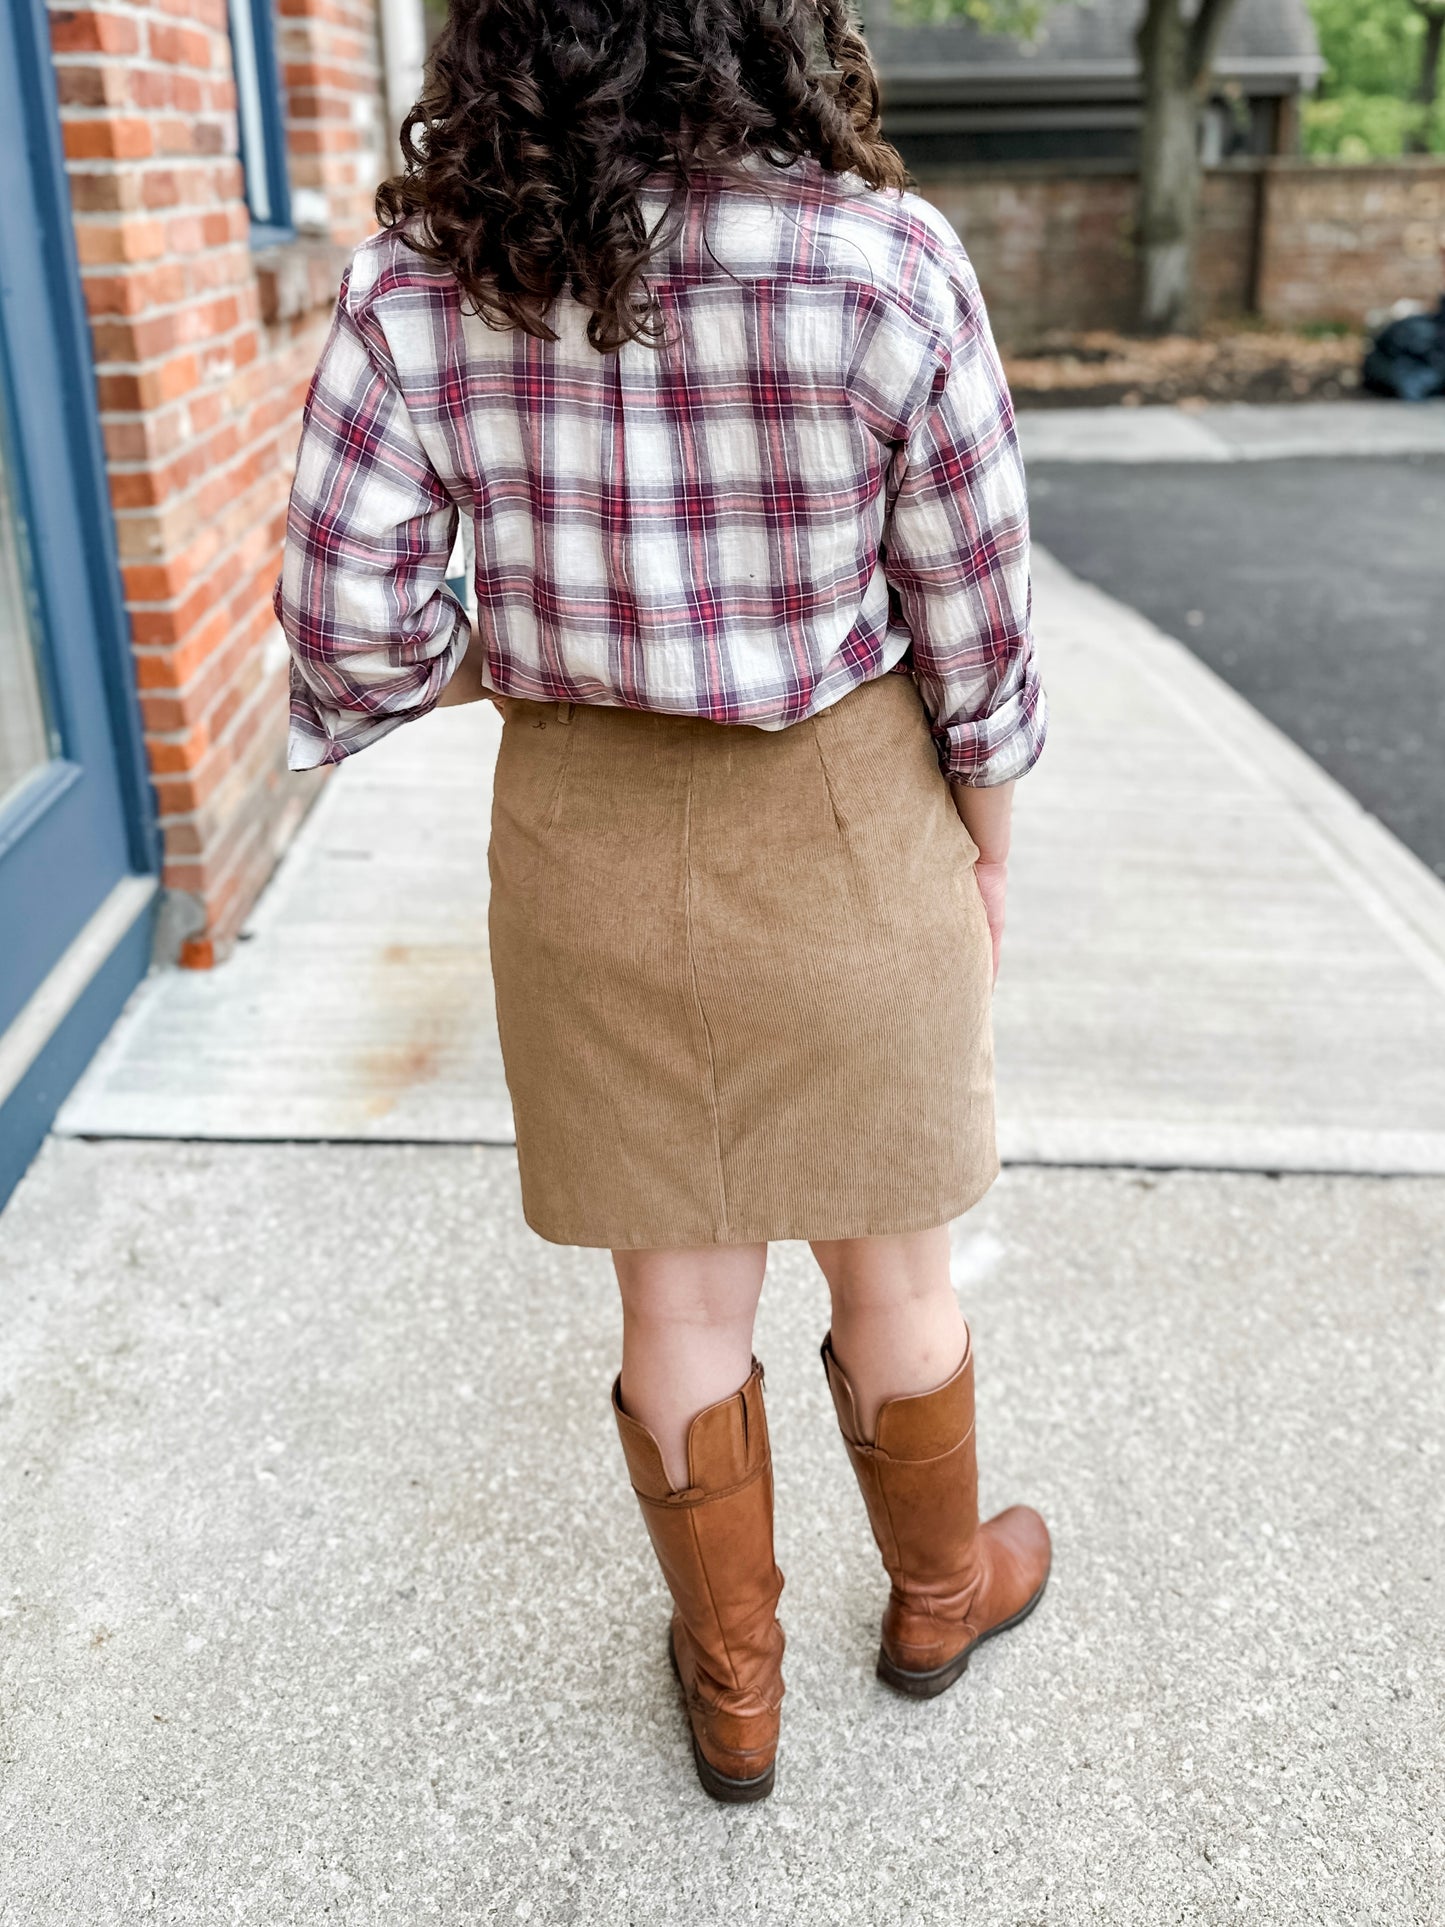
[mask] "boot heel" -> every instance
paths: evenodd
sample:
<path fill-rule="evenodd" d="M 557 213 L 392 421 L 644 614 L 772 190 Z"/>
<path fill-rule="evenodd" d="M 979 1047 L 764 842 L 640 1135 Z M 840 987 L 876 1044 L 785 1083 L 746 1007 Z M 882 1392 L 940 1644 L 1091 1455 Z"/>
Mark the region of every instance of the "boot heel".
<path fill-rule="evenodd" d="M 899 1668 L 889 1658 L 884 1648 L 880 1646 L 877 1665 L 877 1676 L 900 1692 L 915 1698 L 930 1698 L 940 1695 L 955 1683 L 967 1669 L 973 1652 L 986 1641 L 1017 1626 L 1029 1617 L 1043 1597 L 1047 1584 L 1047 1574 L 1045 1580 L 1016 1613 L 988 1629 L 945 1664 L 926 1672 L 912 1672 Z"/>
<path fill-rule="evenodd" d="M 698 1778 L 705 1792 L 716 1801 L 729 1804 L 744 1804 L 759 1801 L 769 1796 L 774 1786 L 776 1767 L 774 1762 L 760 1775 L 745 1779 L 737 1779 L 722 1774 L 708 1762 L 698 1743 L 696 1733 L 691 1732 L 692 1750 Z M 668 1656 L 672 1671 L 685 1695 L 681 1673 L 677 1660 L 673 1635 L 669 1629 Z"/>
<path fill-rule="evenodd" d="M 776 1771 L 775 1764 L 769 1766 L 763 1774 L 749 1779 L 740 1780 L 721 1775 L 704 1757 L 694 1734 L 692 1743 L 694 1759 L 699 1781 L 704 1791 L 716 1801 L 728 1804 L 744 1804 L 757 1802 L 769 1796 L 773 1792 Z"/>
<path fill-rule="evenodd" d="M 898 1667 L 889 1658 L 885 1650 L 880 1646 L 876 1669 L 877 1677 L 895 1690 L 911 1698 L 926 1699 L 938 1696 L 954 1685 L 967 1669 L 973 1648 L 972 1645 L 940 1667 L 926 1672 L 911 1672 Z"/>

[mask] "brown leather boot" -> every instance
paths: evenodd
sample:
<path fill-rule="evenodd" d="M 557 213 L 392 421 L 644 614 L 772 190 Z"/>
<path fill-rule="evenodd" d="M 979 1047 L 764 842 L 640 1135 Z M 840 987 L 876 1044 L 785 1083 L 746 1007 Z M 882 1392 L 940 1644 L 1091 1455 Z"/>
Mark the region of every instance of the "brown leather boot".
<path fill-rule="evenodd" d="M 966 1337 L 964 1359 L 949 1380 L 932 1392 L 892 1399 L 879 1409 L 873 1442 L 862 1439 L 853 1391 L 833 1355 L 830 1334 L 821 1348 L 840 1426 L 892 1587 L 883 1620 L 877 1675 L 904 1693 L 920 1698 L 941 1694 L 961 1676 L 976 1645 L 1026 1619 L 1043 1594 L 1052 1559 L 1048 1529 L 1036 1510 L 1013 1505 L 982 1526 L 978 1520 L 972 1347 Z"/>
<path fill-rule="evenodd" d="M 671 1490 L 658 1444 L 648 1430 L 623 1410 L 618 1377 L 611 1398 L 629 1474 L 675 1607 L 670 1636 L 670 1655 L 685 1696 L 698 1775 L 706 1792 L 722 1802 L 751 1802 L 767 1797 L 773 1786 L 783 1683 L 780 1666 L 785 1637 L 775 1615 L 783 1577 L 774 1562 L 771 1458 L 762 1392 L 763 1368 L 755 1359 L 751 1376 L 739 1391 L 701 1412 L 690 1425 L 687 1450 L 690 1484 L 684 1490 Z"/>

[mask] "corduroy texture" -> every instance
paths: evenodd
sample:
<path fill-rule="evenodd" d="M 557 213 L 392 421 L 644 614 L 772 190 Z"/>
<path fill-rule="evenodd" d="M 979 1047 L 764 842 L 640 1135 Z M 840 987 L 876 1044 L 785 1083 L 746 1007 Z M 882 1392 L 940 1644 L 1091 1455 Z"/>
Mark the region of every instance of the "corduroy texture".
<path fill-rule="evenodd" d="M 939 771 L 923 706 L 911 679 L 886 674 L 783 732 L 609 708 L 509 702 L 493 792 L 490 936 L 501 1044 L 515 1115 L 524 1209 L 530 1225 L 551 1242 L 619 1249 L 883 1235 L 942 1224 L 973 1205 L 995 1178 L 990 939 L 972 868 L 977 855 Z"/>

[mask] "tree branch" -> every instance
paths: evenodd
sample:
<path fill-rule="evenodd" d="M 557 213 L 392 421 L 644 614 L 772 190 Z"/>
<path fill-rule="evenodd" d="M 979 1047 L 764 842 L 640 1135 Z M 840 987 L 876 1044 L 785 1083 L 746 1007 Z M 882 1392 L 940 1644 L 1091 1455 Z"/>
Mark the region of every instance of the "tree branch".
<path fill-rule="evenodd" d="M 1188 40 L 1187 65 L 1189 81 L 1198 90 L 1212 74 L 1222 34 L 1237 0 L 1199 0 L 1199 5 L 1190 27 Z"/>

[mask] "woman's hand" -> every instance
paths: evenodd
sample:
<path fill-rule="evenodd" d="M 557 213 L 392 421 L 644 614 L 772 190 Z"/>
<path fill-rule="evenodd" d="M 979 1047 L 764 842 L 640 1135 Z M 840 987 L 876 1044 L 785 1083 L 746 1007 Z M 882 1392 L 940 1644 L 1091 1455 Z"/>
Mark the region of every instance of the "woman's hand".
<path fill-rule="evenodd" d="M 474 629 L 467 649 L 434 707 L 440 709 L 488 700 L 493 695 L 483 680 L 484 664 L 484 651 Z"/>
<path fill-rule="evenodd" d="M 992 947 L 994 980 L 998 973 L 1006 909 L 1007 863 L 1010 841 L 1014 783 L 985 787 L 955 784 L 951 786 L 955 807 L 979 853 L 974 873 L 986 913 Z"/>
<path fill-rule="evenodd" d="M 999 968 L 1001 947 L 1005 925 L 1007 866 L 1004 862 L 986 862 L 979 860 L 975 866 L 975 876 L 985 909 L 992 946 L 993 979 L 996 983 Z"/>

